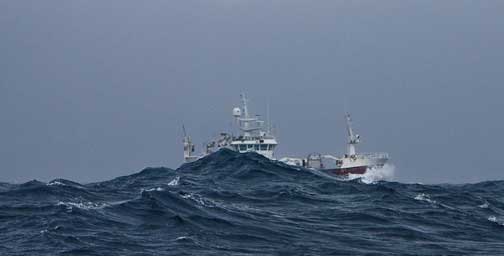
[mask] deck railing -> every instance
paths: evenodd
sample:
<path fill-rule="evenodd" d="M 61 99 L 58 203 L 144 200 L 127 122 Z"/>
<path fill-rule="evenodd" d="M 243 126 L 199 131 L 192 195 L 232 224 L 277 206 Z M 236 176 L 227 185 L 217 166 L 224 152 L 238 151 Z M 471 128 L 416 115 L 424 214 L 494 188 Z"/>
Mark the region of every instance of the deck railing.
<path fill-rule="evenodd" d="M 389 158 L 389 154 L 384 152 L 373 152 L 371 153 L 359 153 L 355 156 L 358 158 L 384 158 L 388 159 Z"/>

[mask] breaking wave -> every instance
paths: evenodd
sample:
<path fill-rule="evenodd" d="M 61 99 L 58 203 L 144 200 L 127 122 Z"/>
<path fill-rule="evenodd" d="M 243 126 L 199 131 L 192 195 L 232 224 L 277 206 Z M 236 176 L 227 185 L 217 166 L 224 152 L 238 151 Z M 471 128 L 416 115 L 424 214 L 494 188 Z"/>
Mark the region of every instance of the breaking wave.
<path fill-rule="evenodd" d="M 375 183 L 379 181 L 393 181 L 394 179 L 395 170 L 395 166 L 391 164 L 387 164 L 382 167 L 377 167 L 369 169 L 366 173 L 362 174 L 349 174 L 347 178 L 351 180 L 355 179 L 359 179 L 363 182 L 367 184 L 370 184 Z"/>
<path fill-rule="evenodd" d="M 393 182 L 394 166 L 389 166 L 343 180 L 318 171 L 291 167 L 253 153 L 239 154 L 225 149 L 195 162 L 183 165 L 176 170 L 167 168 L 147 168 L 137 173 L 107 181 L 83 184 L 61 179 L 48 182 L 32 181 L 21 184 L 0 183 L 0 255 L 414 255 L 501 255 L 504 250 L 504 181 L 490 181 L 474 184 L 444 185 L 405 184 Z"/>

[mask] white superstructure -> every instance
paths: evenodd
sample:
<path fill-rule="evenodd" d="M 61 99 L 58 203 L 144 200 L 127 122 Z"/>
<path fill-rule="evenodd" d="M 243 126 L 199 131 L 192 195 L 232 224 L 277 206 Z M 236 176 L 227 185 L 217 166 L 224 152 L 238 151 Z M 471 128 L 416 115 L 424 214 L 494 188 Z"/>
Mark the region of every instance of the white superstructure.
<path fill-rule="evenodd" d="M 345 117 L 346 121 L 348 137 L 347 146 L 347 152 L 344 156 L 340 157 L 328 154 L 313 153 L 308 155 L 306 158 L 297 158 L 285 157 L 279 160 L 290 165 L 300 166 L 317 169 L 325 170 L 338 175 L 357 174 L 362 174 L 371 168 L 378 168 L 383 167 L 389 158 L 388 153 L 357 153 L 356 145 L 360 143 L 360 135 L 354 133 L 352 126 L 352 121 L 350 116 L 348 113 Z"/>
<path fill-rule="evenodd" d="M 271 131 L 271 124 L 268 123 L 268 129 L 265 128 L 265 122 L 259 119 L 259 117 L 251 115 L 248 108 L 248 103 L 244 94 L 241 95 L 241 102 L 242 106 L 234 108 L 232 113 L 238 127 L 239 133 L 237 137 L 229 133 L 221 133 L 221 137 L 207 144 L 204 152 L 199 155 L 193 155 L 194 151 L 194 146 L 190 138 L 186 133 L 184 128 L 184 162 L 191 162 L 207 155 L 221 148 L 227 148 L 241 153 L 250 152 L 256 152 L 270 159 L 275 159 L 275 148 L 277 147 L 278 143 Z"/>
<path fill-rule="evenodd" d="M 271 125 L 269 121 L 267 127 L 265 127 L 265 122 L 249 112 L 248 103 L 244 93 L 241 96 L 241 107 L 237 107 L 233 109 L 232 114 L 238 129 L 238 136 L 235 136 L 231 133 L 221 133 L 219 138 L 207 143 L 202 153 L 195 155 L 195 147 L 191 139 L 187 134 L 184 127 L 184 162 L 190 162 L 197 160 L 222 148 L 227 148 L 241 153 L 250 152 L 255 152 L 264 156 L 270 159 L 276 160 L 275 151 L 278 143 L 271 131 Z M 312 168 L 328 171 L 337 175 L 360 174 L 365 173 L 368 169 L 378 167 L 383 167 L 389 158 L 387 153 L 357 153 L 356 145 L 360 143 L 360 136 L 353 132 L 351 116 L 348 114 L 345 116 L 348 136 L 347 147 L 347 153 L 341 157 L 325 154 L 313 153 L 304 158 L 285 157 L 278 160 L 290 165 Z"/>
<path fill-rule="evenodd" d="M 341 158 L 336 160 L 336 166 L 341 169 L 356 168 L 361 166 L 365 166 L 369 168 L 378 167 L 382 167 L 388 161 L 389 157 L 387 153 L 377 152 L 379 153 L 357 153 L 356 149 L 356 145 L 360 143 L 360 135 L 354 133 L 352 126 L 352 120 L 350 115 L 346 113 L 346 120 L 348 136 L 347 149 L 347 153 Z"/>

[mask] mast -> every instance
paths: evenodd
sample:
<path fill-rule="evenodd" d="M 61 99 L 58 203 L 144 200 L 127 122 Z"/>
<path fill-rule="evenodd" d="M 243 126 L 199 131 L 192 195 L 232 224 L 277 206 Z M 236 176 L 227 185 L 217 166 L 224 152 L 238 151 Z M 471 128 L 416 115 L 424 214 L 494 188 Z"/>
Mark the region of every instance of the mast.
<path fill-rule="evenodd" d="M 348 144 L 347 142 L 348 148 L 348 155 L 351 156 L 356 155 L 356 149 L 355 145 L 357 145 L 360 141 L 360 136 L 355 134 L 354 133 L 352 126 L 352 122 L 350 114 L 347 113 L 346 116 L 346 120 L 348 135 Z"/>
<path fill-rule="evenodd" d="M 190 160 L 192 156 L 191 155 L 194 151 L 194 146 L 192 143 L 190 136 L 187 135 L 186 129 L 184 125 L 182 126 L 184 135 L 183 139 L 184 149 L 184 159 L 186 162 Z"/>
<path fill-rule="evenodd" d="M 267 126 L 268 124 L 267 131 L 267 135 L 270 136 L 271 136 L 272 132 L 271 134 L 271 122 L 270 109 L 270 105 L 268 101 L 267 108 Z"/>
<path fill-rule="evenodd" d="M 240 129 L 243 133 L 243 136 L 246 138 L 252 137 L 252 132 L 260 130 L 261 128 L 262 121 L 259 121 L 257 117 L 250 117 L 249 110 L 248 112 L 247 100 L 245 96 L 242 92 L 241 97 L 243 113 L 243 117 L 239 116 L 237 116 L 237 118 L 239 122 Z"/>
<path fill-rule="evenodd" d="M 243 92 L 240 96 L 242 101 L 242 105 L 244 113 L 244 118 L 247 119 L 249 118 L 249 114 L 247 104 L 247 100 L 244 93 Z"/>

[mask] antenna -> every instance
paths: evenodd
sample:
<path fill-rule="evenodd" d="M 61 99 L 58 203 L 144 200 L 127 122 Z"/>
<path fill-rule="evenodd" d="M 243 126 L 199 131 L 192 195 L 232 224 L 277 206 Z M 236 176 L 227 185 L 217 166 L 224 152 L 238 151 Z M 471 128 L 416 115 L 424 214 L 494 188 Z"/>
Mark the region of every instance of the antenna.
<path fill-rule="evenodd" d="M 360 136 L 355 134 L 352 128 L 352 120 L 350 114 L 346 114 L 346 118 L 348 134 L 348 144 L 347 142 L 348 150 L 348 155 L 352 156 L 355 155 L 356 155 L 356 150 L 355 145 L 359 143 L 360 141 Z"/>
<path fill-rule="evenodd" d="M 247 120 L 249 117 L 248 109 L 247 105 L 247 101 L 246 97 L 244 93 L 242 93 L 241 96 L 243 108 L 244 114 L 246 116 L 244 116 Z"/>
<path fill-rule="evenodd" d="M 275 137 L 277 137 L 278 139 L 280 132 L 279 134 L 279 129 L 278 124 L 276 124 L 274 125 L 274 129 Z"/>
<path fill-rule="evenodd" d="M 347 101 L 345 97 L 343 100 L 343 109 L 346 116 L 349 112 L 348 111 L 347 105 Z"/>
<path fill-rule="evenodd" d="M 267 131 L 268 135 L 271 135 L 271 122 L 270 109 L 270 105 L 268 100 L 267 107 L 267 120 L 268 124 Z"/>
<path fill-rule="evenodd" d="M 184 136 L 185 137 L 187 137 L 187 134 L 186 129 L 184 124 L 182 125 Z"/>
<path fill-rule="evenodd" d="M 351 117 L 349 113 L 346 113 L 345 115 L 347 126 L 347 127 L 349 138 L 351 141 L 354 140 L 354 135 L 352 127 L 352 121 Z"/>

